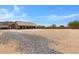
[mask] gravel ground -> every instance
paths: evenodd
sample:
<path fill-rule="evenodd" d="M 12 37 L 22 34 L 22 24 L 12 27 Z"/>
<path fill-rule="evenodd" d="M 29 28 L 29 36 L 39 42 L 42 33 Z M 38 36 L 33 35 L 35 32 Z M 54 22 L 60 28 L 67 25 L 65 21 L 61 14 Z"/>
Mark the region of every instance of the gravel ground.
<path fill-rule="evenodd" d="M 18 42 L 18 46 L 19 46 L 16 50 L 17 53 L 28 54 L 61 54 L 61 52 L 57 51 L 53 48 L 52 50 L 49 46 L 50 43 L 55 43 L 55 42 L 48 39 L 44 37 L 40 36 L 32 35 L 28 34 L 24 34 L 16 32 L 10 32 L 6 31 L 8 32 L 3 32 L 1 36 L 0 34 L 0 43 L 6 44 L 7 43 L 10 41 L 14 40 Z"/>

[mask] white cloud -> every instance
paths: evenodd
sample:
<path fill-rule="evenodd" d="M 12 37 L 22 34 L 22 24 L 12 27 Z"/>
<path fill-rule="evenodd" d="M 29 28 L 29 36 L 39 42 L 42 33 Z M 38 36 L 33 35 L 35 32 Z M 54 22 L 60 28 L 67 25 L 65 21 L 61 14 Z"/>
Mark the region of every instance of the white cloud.
<path fill-rule="evenodd" d="M 8 13 L 7 9 L 2 8 L 1 10 L 0 8 L 0 16 L 4 14 L 7 14 Z"/>
<path fill-rule="evenodd" d="M 70 18 L 73 18 L 79 16 L 79 14 L 71 14 L 69 15 L 51 15 L 39 17 L 37 18 L 45 18 L 47 20 L 51 20 L 55 21 L 62 20 Z"/>
<path fill-rule="evenodd" d="M 22 17 L 26 17 L 27 15 L 28 14 L 24 13 L 23 12 Z"/>
<path fill-rule="evenodd" d="M 20 10 L 20 8 L 18 6 L 14 5 L 13 8 L 14 6 L 14 10 L 13 11 L 19 12 Z"/>
<path fill-rule="evenodd" d="M 0 11 L 0 21 L 9 21 L 7 20 L 12 21 L 21 20 L 26 19 L 24 18 L 28 15 L 25 13 L 21 13 L 21 9 L 17 6 L 15 6 L 17 5 L 13 6 L 13 10 L 10 12 L 9 13 L 8 9 L 1 8 Z"/>
<path fill-rule="evenodd" d="M 40 16 L 36 17 L 36 21 L 40 24 L 40 23 L 43 24 L 47 25 L 48 24 L 60 24 L 58 25 L 64 24 L 64 25 L 71 21 L 75 20 L 79 20 L 79 14 L 75 14 L 63 15 L 57 15 L 51 14 L 53 15 L 44 16 Z"/>
<path fill-rule="evenodd" d="M 69 15 L 63 17 L 69 18 L 79 16 L 79 14 L 73 14 Z"/>
<path fill-rule="evenodd" d="M 0 9 L 0 11 L 3 11 L 1 12 L 7 13 L 6 9 L 2 9 L 4 8 Z"/>

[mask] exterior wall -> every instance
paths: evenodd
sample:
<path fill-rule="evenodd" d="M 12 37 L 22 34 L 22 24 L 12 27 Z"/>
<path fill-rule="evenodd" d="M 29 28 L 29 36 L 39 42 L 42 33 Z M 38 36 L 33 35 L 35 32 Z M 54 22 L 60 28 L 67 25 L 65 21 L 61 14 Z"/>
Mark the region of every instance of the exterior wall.
<path fill-rule="evenodd" d="M 35 29 L 37 27 L 35 26 L 18 26 L 19 28 L 17 29 Z"/>
<path fill-rule="evenodd" d="M 10 27 L 0 27 L 0 29 L 10 29 Z"/>

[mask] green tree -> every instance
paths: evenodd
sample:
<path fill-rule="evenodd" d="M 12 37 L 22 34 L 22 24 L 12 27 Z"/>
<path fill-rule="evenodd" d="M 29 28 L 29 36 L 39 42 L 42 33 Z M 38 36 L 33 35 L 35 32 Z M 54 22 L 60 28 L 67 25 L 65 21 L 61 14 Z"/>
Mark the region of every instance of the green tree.
<path fill-rule="evenodd" d="M 79 21 L 71 21 L 73 22 L 69 22 L 68 25 L 70 27 L 79 27 Z"/>

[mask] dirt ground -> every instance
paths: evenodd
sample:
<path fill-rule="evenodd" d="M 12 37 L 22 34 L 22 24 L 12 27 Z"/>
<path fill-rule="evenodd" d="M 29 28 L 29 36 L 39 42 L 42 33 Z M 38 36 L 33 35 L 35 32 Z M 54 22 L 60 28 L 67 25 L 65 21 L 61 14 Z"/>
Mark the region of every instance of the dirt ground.
<path fill-rule="evenodd" d="M 6 44 L 0 44 L 0 54 L 8 54 L 11 53 L 9 54 L 17 53 L 15 52 L 17 48 L 17 44 L 13 41 L 11 41 Z"/>
<path fill-rule="evenodd" d="M 62 52 L 62 53 L 71 54 L 71 53 L 74 54 L 75 52 L 76 54 L 79 53 L 79 30 L 78 29 L 33 29 L 31 30 L 30 28 L 29 30 L 3 30 L 3 31 L 0 31 L 0 36 L 2 32 L 6 32 L 9 31 L 9 32 L 19 32 L 19 33 L 25 33 L 25 34 L 38 35 L 38 36 L 42 36 L 50 40 L 54 40 L 55 43 L 54 43 L 54 45 L 53 44 L 50 44 L 50 46 L 52 48 L 54 47 L 55 50 Z M 12 47 L 8 43 L 7 45 L 2 45 L 2 44 L 0 44 L 0 50 L 3 50 L 4 48 L 2 48 L 7 46 L 7 47 Z M 11 44 L 13 45 L 14 48 L 16 48 L 17 45 L 13 45 L 13 44 L 16 44 L 11 42 Z M 12 50 L 14 51 L 13 47 Z M 5 51 L 7 48 L 5 48 Z M 2 47 L 2 46 L 4 46 Z M 9 49 L 10 50 L 10 49 Z"/>

